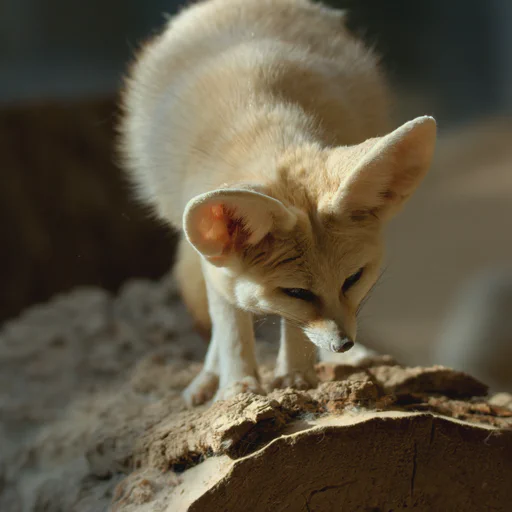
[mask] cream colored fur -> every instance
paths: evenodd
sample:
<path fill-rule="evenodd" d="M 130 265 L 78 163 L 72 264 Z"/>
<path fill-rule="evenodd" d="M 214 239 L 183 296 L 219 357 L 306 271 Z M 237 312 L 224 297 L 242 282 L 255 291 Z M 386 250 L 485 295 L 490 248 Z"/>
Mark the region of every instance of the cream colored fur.
<path fill-rule="evenodd" d="M 211 0 L 191 6 L 170 21 L 165 30 L 142 50 L 133 67 L 126 87 L 122 133 L 126 164 L 141 199 L 151 205 L 160 217 L 185 233 L 176 268 L 184 297 L 199 324 L 207 330 L 211 326 L 211 342 L 203 370 L 185 394 L 192 404 L 227 397 L 246 389 L 261 393 L 253 347 L 252 313 L 282 315 L 282 335 L 275 386 L 314 386 L 316 348 L 340 352 L 350 347 L 356 335 L 356 315 L 359 305 L 378 278 L 382 252 L 381 229 L 411 195 L 429 168 L 435 142 L 435 122 L 431 117 L 418 118 L 389 133 L 388 94 L 374 55 L 344 28 L 344 13 L 304 0 Z M 307 299 L 288 296 L 293 289 L 308 290 Z"/>

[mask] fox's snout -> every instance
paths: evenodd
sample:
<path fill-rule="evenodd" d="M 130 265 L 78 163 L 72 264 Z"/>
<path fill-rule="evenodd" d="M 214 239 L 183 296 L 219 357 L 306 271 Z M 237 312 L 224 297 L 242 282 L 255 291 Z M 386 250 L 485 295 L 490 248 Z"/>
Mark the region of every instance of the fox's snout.
<path fill-rule="evenodd" d="M 334 320 L 321 320 L 309 324 L 304 330 L 306 334 L 313 343 L 322 349 L 337 353 L 342 353 L 351 349 L 355 345 L 352 337 L 347 334 L 344 328 L 339 326 Z"/>

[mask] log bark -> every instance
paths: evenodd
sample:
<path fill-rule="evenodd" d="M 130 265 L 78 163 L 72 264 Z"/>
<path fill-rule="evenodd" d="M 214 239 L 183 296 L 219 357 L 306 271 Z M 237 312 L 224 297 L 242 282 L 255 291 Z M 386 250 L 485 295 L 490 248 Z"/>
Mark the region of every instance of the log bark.
<path fill-rule="evenodd" d="M 499 436 L 491 431 L 429 414 L 363 413 L 352 417 L 330 418 L 308 424 L 307 429 L 294 434 L 282 435 L 261 450 L 248 457 L 203 469 L 203 477 L 209 476 L 208 481 L 199 486 L 190 479 L 197 478 L 197 474 L 185 475 L 182 487 L 190 491 L 186 495 L 175 493 L 167 510 L 209 511 L 286 510 L 326 512 L 337 510 L 457 510 L 509 510 L 511 502 L 510 472 L 503 469 L 510 466 L 511 436 Z"/>
<path fill-rule="evenodd" d="M 165 503 L 165 511 L 317 511 L 348 510 L 352 511 L 441 510 L 509 510 L 512 503 L 512 490 L 509 484 L 512 472 L 512 411 L 473 396 L 485 394 L 485 386 L 465 375 L 445 368 L 404 368 L 395 365 L 355 368 L 341 381 L 325 381 L 317 389 L 306 392 L 287 390 L 272 391 L 266 398 L 247 394 L 196 412 L 183 412 L 149 427 L 137 441 L 131 464 L 140 468 L 118 486 L 114 510 L 147 510 L 142 502 L 155 506 Z M 158 487 L 158 476 L 174 470 L 177 477 L 172 486 Z M 318 375 L 336 377 L 339 367 L 318 365 Z M 141 503 L 141 488 L 149 489 Z"/>

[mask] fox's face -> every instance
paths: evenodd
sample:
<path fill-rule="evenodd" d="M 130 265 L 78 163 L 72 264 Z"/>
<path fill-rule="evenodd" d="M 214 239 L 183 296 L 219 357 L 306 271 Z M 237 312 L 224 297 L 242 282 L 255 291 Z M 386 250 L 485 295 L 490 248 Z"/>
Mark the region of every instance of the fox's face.
<path fill-rule="evenodd" d="M 227 273 L 234 276 L 232 290 L 237 304 L 244 309 L 259 313 L 278 314 L 301 328 L 314 343 L 324 349 L 339 352 L 349 349 L 356 334 L 356 316 L 359 305 L 379 276 L 382 248 L 378 223 L 355 224 L 351 221 L 344 222 L 338 221 L 333 225 L 329 219 L 311 219 L 311 213 L 307 215 L 299 211 L 297 224 L 292 231 L 280 237 L 268 237 L 245 252 L 242 265 L 236 270 L 229 269 Z"/>
<path fill-rule="evenodd" d="M 209 264 L 209 270 L 232 302 L 241 308 L 257 313 L 276 314 L 301 327 L 310 340 L 322 349 L 340 352 L 350 349 L 356 337 L 356 315 L 361 303 L 378 278 L 383 250 L 381 235 L 385 222 L 392 217 L 419 184 L 429 167 L 435 143 L 435 122 L 426 116 L 406 124 L 388 136 L 368 141 L 358 146 L 324 150 L 315 157 L 305 157 L 298 176 L 292 168 L 286 174 L 286 186 L 275 185 L 221 189 L 198 196 L 190 201 L 184 213 L 184 225 L 187 238 Z M 300 162 L 300 149 L 296 152 Z"/>

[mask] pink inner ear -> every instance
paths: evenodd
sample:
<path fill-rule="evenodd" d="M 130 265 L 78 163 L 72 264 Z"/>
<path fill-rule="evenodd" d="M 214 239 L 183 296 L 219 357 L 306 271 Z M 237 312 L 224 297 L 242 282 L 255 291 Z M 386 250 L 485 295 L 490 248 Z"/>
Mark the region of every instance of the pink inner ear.
<path fill-rule="evenodd" d="M 220 254 L 230 243 L 230 236 L 228 229 L 229 218 L 225 213 L 223 204 L 208 204 L 203 207 L 200 213 L 199 232 L 204 242 L 217 246 Z"/>

